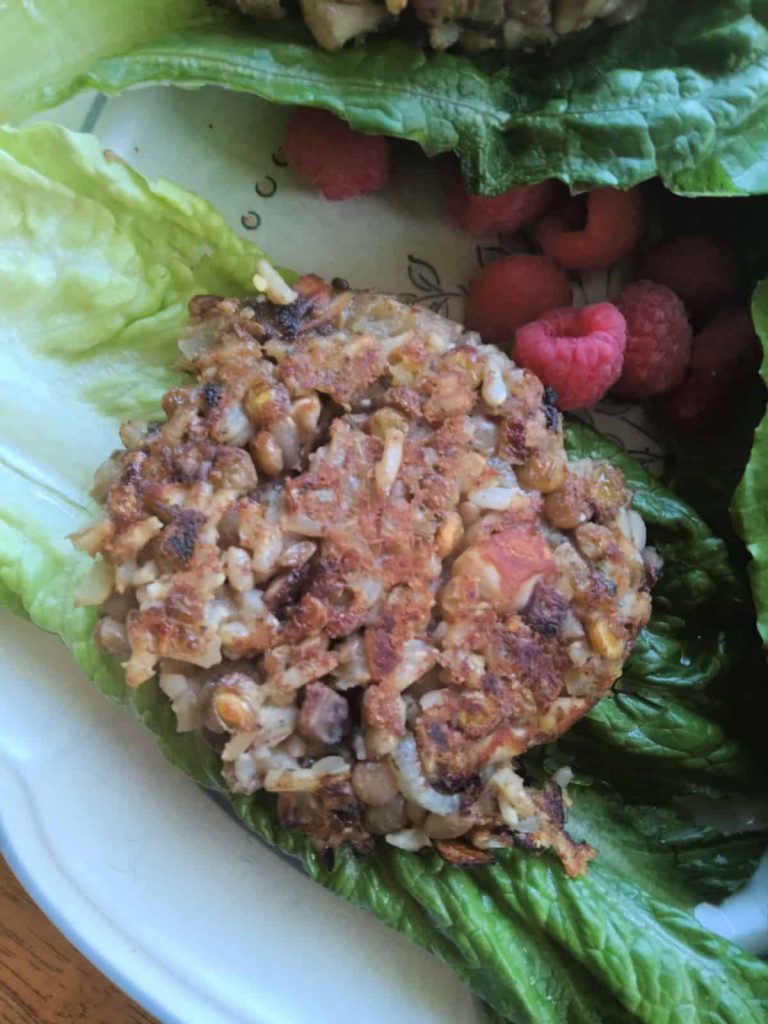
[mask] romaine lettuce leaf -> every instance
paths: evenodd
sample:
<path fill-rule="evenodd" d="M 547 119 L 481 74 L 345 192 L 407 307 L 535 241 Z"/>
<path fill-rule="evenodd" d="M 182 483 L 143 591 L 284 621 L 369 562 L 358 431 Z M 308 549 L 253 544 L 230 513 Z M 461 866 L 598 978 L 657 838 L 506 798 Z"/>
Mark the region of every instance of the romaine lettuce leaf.
<path fill-rule="evenodd" d="M 5 386 L 0 415 L 0 602 L 62 638 L 90 679 L 107 695 L 126 705 L 153 731 L 168 759 L 197 782 L 225 796 L 215 753 L 198 736 L 176 733 L 173 713 L 155 683 L 128 691 L 118 663 L 100 652 L 91 639 L 94 611 L 72 607 L 72 591 L 85 566 L 63 537 L 93 515 L 86 492 L 93 468 L 116 443 L 117 422 L 128 412 L 151 410 L 173 379 L 173 339 L 185 323 L 185 301 L 194 291 L 244 291 L 259 251 L 236 237 L 206 203 L 167 183 L 151 184 L 102 151 L 94 140 L 45 125 L 18 132 L 0 128 L 0 287 L 8 300 L 0 312 L 0 376 Z M 698 926 L 690 912 L 698 896 L 694 872 L 679 871 L 680 818 L 660 822 L 650 844 L 623 803 L 595 786 L 574 787 L 573 826 L 601 851 L 587 878 L 568 881 L 557 861 L 509 852 L 489 871 L 470 872 L 383 846 L 368 860 L 344 852 L 329 866 L 304 837 L 278 826 L 271 797 L 230 799 L 234 812 L 262 838 L 300 860 L 312 877 L 437 953 L 501 1016 L 521 1024 L 610 1022 L 758 1024 L 768 1012 L 768 966 Z M 723 548 L 691 509 L 648 480 L 617 451 L 637 490 L 637 498 L 668 557 L 667 605 L 677 595 L 693 615 L 719 602 L 725 622 L 736 613 L 743 595 Z M 656 656 L 641 683 L 665 693 L 708 695 L 713 659 L 732 663 L 727 636 L 700 658 L 690 687 L 667 683 Z M 655 634 L 674 631 L 673 660 L 690 642 L 667 608 Z M 675 773 L 691 758 L 705 758 L 696 737 L 670 759 Z M 576 427 L 570 439 L 583 453 L 603 443 Z M 752 854 L 729 847 L 731 876 L 752 862 Z"/>
<path fill-rule="evenodd" d="M 0 120 L 18 120 L 38 110 L 59 103 L 59 97 L 70 90 L 73 79 L 89 70 L 95 60 L 124 52 L 180 27 L 193 24 L 206 16 L 205 0 L 108 0 L 37 0 L 33 3 L 22 0 L 11 0 L 0 5 Z"/>
<path fill-rule="evenodd" d="M 687 911 L 648 895 L 644 875 L 638 877 L 626 871 L 618 871 L 597 859 L 586 876 L 573 882 L 546 862 L 517 853 L 481 873 L 498 901 L 527 922 L 543 927 L 602 981 L 639 1020 L 682 1023 L 688 1019 L 714 1022 L 732 1019 L 746 1023 L 763 1021 L 768 1006 L 768 975 L 764 975 L 764 966 L 754 958 L 747 962 L 694 923 Z"/>
<path fill-rule="evenodd" d="M 555 177 L 575 187 L 606 185 L 628 187 L 658 174 L 671 188 L 696 196 L 768 192 L 768 3 L 764 0 L 698 0 L 697 4 L 652 0 L 647 14 L 610 32 L 582 33 L 546 53 L 470 57 L 457 54 L 429 53 L 401 39 L 374 39 L 334 54 L 319 50 L 300 23 L 261 25 L 208 10 L 203 0 L 132 0 L 106 5 L 99 0 L 48 0 L 47 4 L 0 6 L 0 117 L 18 119 L 39 107 L 59 102 L 83 87 L 112 92 L 138 85 L 166 82 L 184 86 L 214 84 L 249 92 L 279 103 L 321 106 L 334 111 L 360 131 L 385 134 L 417 142 L 429 155 L 450 151 L 458 153 L 470 188 L 492 195 L 519 183 Z M 43 23 L 37 14 L 40 6 L 52 8 Z"/>
<path fill-rule="evenodd" d="M 708 893 L 721 892 L 746 881 L 767 838 L 766 832 L 728 835 L 695 826 L 689 807 L 698 800 L 727 806 L 757 788 L 753 780 L 765 777 L 765 764 L 757 760 L 749 733 L 755 716 L 752 704 L 764 704 L 764 673 L 751 603 L 742 574 L 733 567 L 726 546 L 685 502 L 667 490 L 615 444 L 572 421 L 568 431 L 569 446 L 575 455 L 609 459 L 620 466 L 635 493 L 635 506 L 643 514 L 652 539 L 671 566 L 654 592 L 654 615 L 639 639 L 611 698 L 600 703 L 562 739 L 549 756 L 597 779 L 610 779 L 613 790 L 621 796 L 634 826 L 643 821 L 643 833 L 674 852 L 678 871 Z M 643 805 L 653 805 L 654 816 Z"/>
<path fill-rule="evenodd" d="M 768 414 L 757 427 L 749 461 L 734 499 L 733 511 L 735 523 L 750 552 L 752 559 L 749 569 L 757 615 L 757 624 L 764 643 L 768 646 Z M 764 381 L 768 384 L 768 279 L 760 284 L 755 291 L 752 303 L 753 320 L 765 351 L 761 372 Z"/>
<path fill-rule="evenodd" d="M 755 819 L 748 829 L 739 831 L 739 823 L 729 832 L 715 822 L 734 822 L 734 794 L 721 795 L 720 802 L 714 801 L 710 799 L 698 801 L 703 820 L 694 820 L 680 808 L 638 804 L 621 804 L 624 814 L 631 814 L 631 825 L 651 844 L 657 844 L 674 855 L 677 872 L 688 880 L 695 890 L 709 900 L 718 900 L 736 891 L 750 878 L 766 847 L 766 823 Z M 749 820 L 754 813 L 754 805 L 741 805 L 743 820 Z"/>

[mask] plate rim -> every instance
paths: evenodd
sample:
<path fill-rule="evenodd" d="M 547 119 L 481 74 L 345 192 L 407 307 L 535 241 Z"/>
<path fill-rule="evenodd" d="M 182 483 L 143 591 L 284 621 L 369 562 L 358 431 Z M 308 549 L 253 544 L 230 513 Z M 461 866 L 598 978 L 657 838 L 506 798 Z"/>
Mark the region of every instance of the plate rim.
<path fill-rule="evenodd" d="M 27 867 L 27 863 L 39 864 L 46 860 L 49 872 L 54 863 L 39 828 L 32 815 L 27 815 L 30 832 L 36 841 L 32 846 L 33 855 L 26 857 L 12 839 L 6 815 L 0 814 L 0 852 L 13 874 L 35 905 L 75 949 L 91 964 L 141 1008 L 165 1024 L 192 1024 L 189 1019 L 180 1017 L 167 1007 L 157 994 L 156 986 L 145 987 L 128 974 L 126 967 L 101 951 L 96 936 L 87 937 L 86 930 L 76 924 L 77 917 L 59 908 L 51 894 L 52 886 L 46 886 L 46 879 L 50 881 L 50 874 Z M 101 911 L 89 904 L 87 909 L 98 917 L 103 928 L 111 932 L 114 943 L 124 943 L 125 939 Z M 63 877 L 70 897 L 82 904 L 87 903 L 61 865 L 55 864 Z M 160 964 L 156 964 L 163 972 L 168 973 Z"/>

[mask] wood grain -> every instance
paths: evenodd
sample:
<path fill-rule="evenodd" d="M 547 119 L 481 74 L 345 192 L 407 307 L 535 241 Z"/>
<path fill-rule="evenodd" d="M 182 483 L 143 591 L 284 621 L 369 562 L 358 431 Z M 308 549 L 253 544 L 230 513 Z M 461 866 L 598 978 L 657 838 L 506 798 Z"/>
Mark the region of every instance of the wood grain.
<path fill-rule="evenodd" d="M 155 1020 L 110 982 L 69 943 L 29 898 L 4 861 L 0 857 L 0 1024 L 158 1024 Z"/>

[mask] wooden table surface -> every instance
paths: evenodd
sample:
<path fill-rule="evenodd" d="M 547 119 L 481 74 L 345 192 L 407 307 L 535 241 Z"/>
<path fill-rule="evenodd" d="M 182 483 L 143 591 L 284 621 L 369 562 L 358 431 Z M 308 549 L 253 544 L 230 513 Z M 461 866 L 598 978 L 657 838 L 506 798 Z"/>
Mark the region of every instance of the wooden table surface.
<path fill-rule="evenodd" d="M 153 1018 L 134 1003 L 110 982 L 75 949 L 47 919 L 26 894 L 4 861 L 0 857 L 0 1024 L 157 1024 Z"/>

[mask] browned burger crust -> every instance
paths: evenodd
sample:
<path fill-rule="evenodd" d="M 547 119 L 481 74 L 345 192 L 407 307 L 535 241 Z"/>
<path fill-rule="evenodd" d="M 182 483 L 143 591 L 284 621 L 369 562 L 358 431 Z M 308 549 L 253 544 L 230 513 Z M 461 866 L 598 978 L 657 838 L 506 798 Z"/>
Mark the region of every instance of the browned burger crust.
<path fill-rule="evenodd" d="M 199 297 L 190 305 L 196 322 L 181 343 L 195 379 L 164 396 L 164 423 L 123 425 L 121 449 L 97 473 L 96 495 L 104 503 L 105 519 L 77 536 L 78 546 L 102 556 L 82 600 L 103 604 L 96 638 L 105 649 L 124 655 L 127 684 L 137 687 L 159 670 L 161 686 L 173 702 L 180 728 L 218 734 L 226 781 L 235 792 L 275 791 L 281 818 L 329 848 L 347 840 L 364 849 L 376 833 L 410 850 L 432 843 L 453 862 L 478 863 L 497 845 L 555 849 L 570 873 L 581 871 L 591 851 L 566 837 L 559 786 L 536 791 L 516 772 L 514 759 L 530 747 L 556 739 L 610 689 L 651 609 L 643 560 L 645 533 L 620 473 L 609 464 L 567 460 L 559 417 L 538 379 L 458 325 L 387 296 L 336 290 L 309 276 L 277 292 L 282 304 L 259 297 L 240 300 Z"/>

